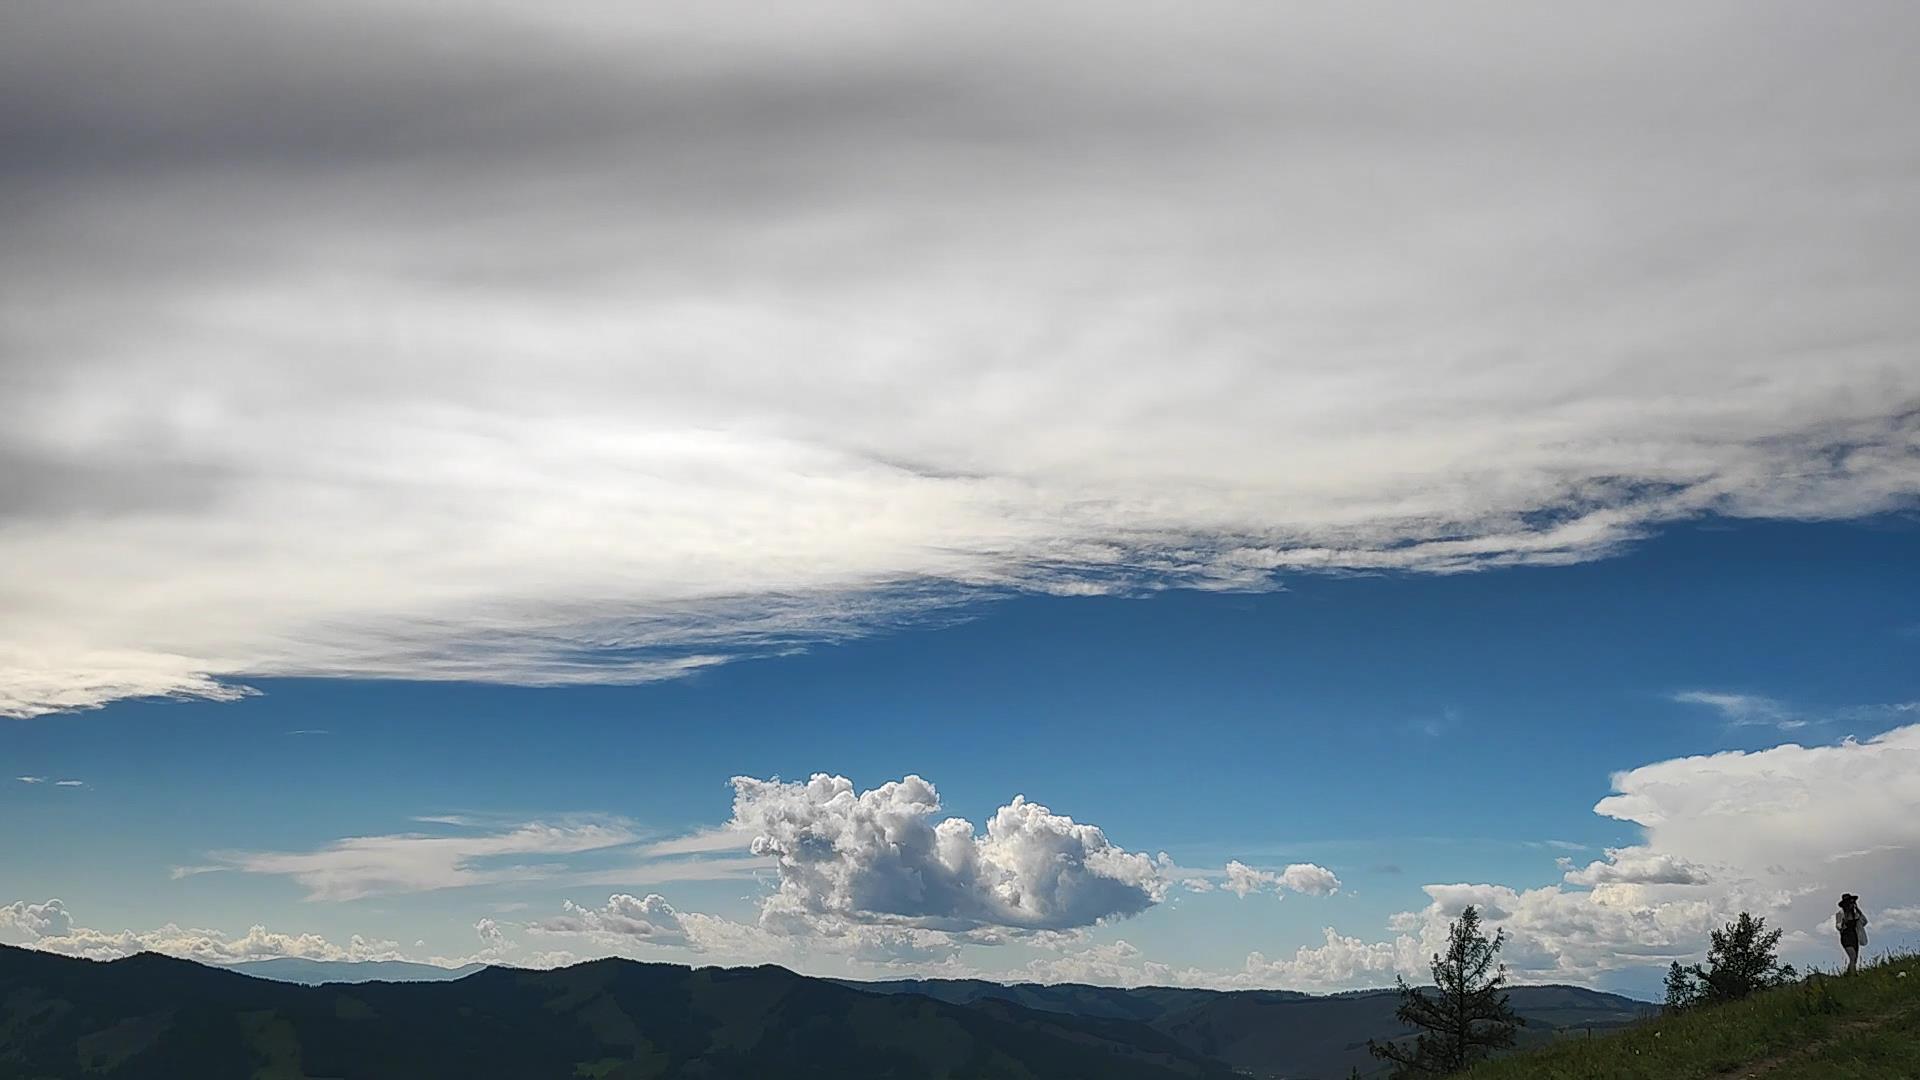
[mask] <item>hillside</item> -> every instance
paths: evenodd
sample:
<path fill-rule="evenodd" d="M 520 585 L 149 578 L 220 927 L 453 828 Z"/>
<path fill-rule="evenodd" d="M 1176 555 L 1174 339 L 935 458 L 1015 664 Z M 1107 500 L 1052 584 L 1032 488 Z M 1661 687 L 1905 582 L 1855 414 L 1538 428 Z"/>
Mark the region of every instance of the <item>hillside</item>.
<path fill-rule="evenodd" d="M 1912 1080 L 1920 1075 L 1920 955 L 1892 957 L 1847 977 L 1823 976 L 1731 1004 L 1666 1017 L 1611 1035 L 1561 1040 L 1551 1046 L 1488 1063 L 1460 1075 L 1463 1080 L 1704 1080 L 1715 1077 L 1763 1077 L 1767 1080 Z"/>
<path fill-rule="evenodd" d="M 400 961 L 319 961 L 288 957 L 225 965 L 225 969 L 260 978 L 310 985 L 337 983 L 443 981 L 461 978 L 483 969 L 486 965 L 470 964 L 455 968 L 445 968 L 433 965 Z"/>
<path fill-rule="evenodd" d="M 1381 1065 L 1365 1051 L 1368 1039 L 1386 1040 L 1406 1034 L 1395 1016 L 1398 994 L 1388 989 L 1322 997 L 1286 991 L 1221 991 L 1157 987 L 1125 989 L 1076 985 L 1000 984 L 978 980 L 908 980 L 844 984 L 877 992 L 915 993 L 961 1004 L 1004 999 L 1030 1008 L 1086 1016 L 1122 1017 L 1146 1023 L 1196 1053 L 1220 1059 L 1247 1076 L 1266 1078 L 1345 1077 L 1353 1067 L 1369 1073 Z M 1521 1045 L 1546 1042 L 1567 1031 L 1610 1030 L 1643 1020 L 1657 1012 L 1654 1006 L 1619 996 L 1570 986 L 1524 986 L 1512 990 L 1512 1003 L 1527 1022 Z"/>
<path fill-rule="evenodd" d="M 300 1077 L 411 1080 L 436 1077 L 588 1078 L 895 1078 L 899 1080 L 974 1077 L 1104 1080 L 1223 1080 L 1232 1073 L 1151 1028 L 1131 1021 L 1038 1012 L 1000 1001 L 970 1008 L 912 995 L 872 995 L 772 967 L 709 970 L 608 959 L 543 973 L 492 967 L 457 981 L 314 986 L 268 981 L 151 954 L 104 963 L 0 946 L 0 1076 L 291 1080 Z"/>

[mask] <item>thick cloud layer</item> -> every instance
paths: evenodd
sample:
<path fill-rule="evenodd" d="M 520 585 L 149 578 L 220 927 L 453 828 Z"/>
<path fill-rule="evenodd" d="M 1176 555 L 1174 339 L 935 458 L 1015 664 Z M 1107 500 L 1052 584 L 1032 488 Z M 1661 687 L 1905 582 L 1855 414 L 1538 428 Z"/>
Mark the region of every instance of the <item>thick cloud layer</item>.
<path fill-rule="evenodd" d="M 993 12 L 947 5 L 466 5 L 457 20 L 422 0 L 300 5 L 22 1 L 0 44 L 0 496 L 0 715 L 27 715 L 155 692 L 230 698 L 247 675 L 354 675 L 547 683 L 657 679 L 737 656 L 925 617 L 963 590 L 1265 586 L 1276 569 L 1399 566 L 1437 570 L 1598 557 L 1665 520 L 1690 515 L 1844 517 L 1911 503 L 1920 484 L 1920 186 L 1912 5 L 1855 3 L 1841 19 L 1798 3 L 1617 4 L 1570 14 L 1516 1 L 1435 8 L 1069 4 Z"/>
<path fill-rule="evenodd" d="M 752 853 L 776 859 L 778 890 L 763 904 L 762 922 L 771 928 L 816 929 L 839 922 L 896 926 L 955 932 L 1002 929 L 1021 931 L 1072 929 L 1138 913 L 1163 899 L 1167 885 L 1152 858 L 1113 846 L 1098 827 L 1077 822 L 1018 796 L 995 813 L 980 836 L 965 818 L 934 819 L 941 806 L 933 785 L 915 775 L 858 794 L 847 778 L 820 774 L 801 784 L 736 777 L 733 825 L 752 835 Z"/>

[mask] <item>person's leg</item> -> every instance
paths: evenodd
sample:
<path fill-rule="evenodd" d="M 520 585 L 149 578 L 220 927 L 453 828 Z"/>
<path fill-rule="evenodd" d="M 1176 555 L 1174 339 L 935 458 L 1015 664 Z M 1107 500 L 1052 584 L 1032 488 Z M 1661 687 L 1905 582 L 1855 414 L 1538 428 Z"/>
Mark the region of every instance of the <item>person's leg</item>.
<path fill-rule="evenodd" d="M 1848 959 L 1846 974 L 1851 974 L 1856 973 L 1857 969 L 1858 953 L 1858 946 L 1846 946 L 1845 949 Z"/>

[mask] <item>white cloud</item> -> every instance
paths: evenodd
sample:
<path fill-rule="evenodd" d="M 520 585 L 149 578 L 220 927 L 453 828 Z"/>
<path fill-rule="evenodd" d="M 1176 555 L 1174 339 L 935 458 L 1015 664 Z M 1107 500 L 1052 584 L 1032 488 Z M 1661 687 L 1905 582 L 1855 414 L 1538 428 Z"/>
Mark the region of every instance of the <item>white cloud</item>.
<path fill-rule="evenodd" d="M 640 849 L 643 855 L 655 858 L 678 855 L 725 853 L 745 853 L 751 848 L 752 836 L 737 826 L 729 825 L 718 828 L 701 830 L 681 836 L 651 843 Z"/>
<path fill-rule="evenodd" d="M 1518 981 L 1590 983 L 1609 972 L 1657 968 L 1704 954 L 1709 931 L 1747 910 L 1786 930 L 1782 949 L 1794 962 L 1833 964 L 1837 955 L 1830 928 L 1831 909 L 1841 890 L 1860 893 L 1886 938 L 1920 929 L 1920 792 L 1920 725 L 1910 725 L 1867 740 L 1808 747 L 1794 744 L 1658 762 L 1615 775 L 1616 794 L 1598 803 L 1596 812 L 1642 825 L 1644 843 L 1612 850 L 1582 868 L 1563 858 L 1565 884 L 1525 889 L 1496 883 L 1439 883 L 1423 886 L 1429 903 L 1390 919 L 1391 938 L 1371 941 L 1325 929 L 1323 942 L 1275 959 L 1255 950 L 1240 971 L 1174 968 L 1135 956 L 1091 952 L 1076 969 L 1068 958 L 1053 966 L 1105 982 L 1327 990 L 1386 984 L 1395 974 L 1425 978 L 1428 956 L 1443 948 L 1448 924 L 1471 904 L 1508 939 L 1501 955 Z M 1246 893 L 1276 887 L 1277 874 L 1229 863 L 1225 888 Z M 1852 711 L 1885 716 L 1888 707 Z"/>
<path fill-rule="evenodd" d="M 1114 847 L 1098 827 L 1078 822 L 1017 796 L 992 816 L 982 836 L 964 819 L 933 820 L 941 805 L 933 785 L 915 775 L 858 794 L 847 778 L 818 774 L 804 784 L 736 777 L 733 825 L 752 834 L 752 852 L 776 860 L 779 887 L 763 906 L 762 921 L 770 927 L 815 926 L 823 920 L 953 931 L 986 929 L 1059 930 L 1135 914 L 1162 900 L 1167 886 L 1153 858 Z"/>
<path fill-rule="evenodd" d="M 1099 985 L 1132 986 L 1155 984 L 1172 984 L 1176 974 L 1168 965 L 1144 959 L 1140 949 L 1125 940 L 1118 940 L 1108 944 L 1099 944 L 1030 961 L 1022 975 L 1025 980 L 1041 983 L 1079 983 Z"/>
<path fill-rule="evenodd" d="M 505 935 L 495 920 L 489 917 L 483 917 L 474 923 L 474 932 L 485 947 L 496 948 L 505 944 Z"/>
<path fill-rule="evenodd" d="M 1332 871 L 1314 864 L 1301 863 L 1288 865 L 1280 874 L 1280 885 L 1287 890 L 1303 894 L 1319 896 L 1330 895 L 1340 889 L 1340 881 Z"/>
<path fill-rule="evenodd" d="M 1269 890 L 1278 895 L 1288 891 L 1313 895 L 1330 895 L 1340 887 L 1340 881 L 1332 871 L 1314 864 L 1306 863 L 1289 864 L 1280 872 L 1258 870 L 1236 860 L 1230 860 L 1225 866 L 1225 883 L 1222 887 L 1242 898 L 1263 890 Z"/>
<path fill-rule="evenodd" d="M 1568 884 L 1587 886 L 1614 884 L 1667 885 L 1704 885 L 1711 879 L 1705 870 L 1671 854 L 1657 853 L 1635 848 L 1615 849 L 1609 848 L 1605 860 L 1595 860 L 1582 869 L 1569 869 L 1563 876 Z"/>
<path fill-rule="evenodd" d="M 1912 856 L 1920 847 L 1920 725 L 1908 725 L 1865 740 L 1806 746 L 1790 743 L 1763 750 L 1674 759 L 1619 773 L 1612 779 L 1616 794 L 1599 802 L 1595 812 L 1641 825 L 1646 833 L 1644 849 L 1706 867 L 1727 866 L 1751 888 L 1780 894 L 1774 910 L 1794 928 L 1823 926 L 1840 891 L 1851 891 L 1889 906 L 1920 900 L 1920 864 Z"/>
<path fill-rule="evenodd" d="M 0 172 L 0 205 L 33 206 L 0 255 L 8 392 L 1 396 L 0 715 L 23 716 L 154 693 L 234 700 L 249 676 L 317 675 L 555 683 L 642 681 L 922 617 L 968 592 L 1267 587 L 1274 572 L 1398 566 L 1432 571 L 1593 558 L 1686 516 L 1837 518 L 1910 505 L 1920 487 L 1917 189 L 1907 5 L 1818 20 L 1801 4 L 1621 5 L 1583 19 L 1578 50 L 1555 14 L 1523 4 L 1462 11 L 1241 6 L 1194 21 L 1153 9 L 1077 3 L 1024 11 L 1017 34 L 967 8 L 865 7 L 844 20 L 709 4 L 665 20 L 603 5 L 488 6 L 460 20 L 461 78 L 440 82 L 445 12 L 420 0 L 305 7 L 212 1 L 182 13 L 158 5 L 32 4 L 0 42 L 0 96 L 18 104 L 21 168 Z M 274 117 L 205 105 L 271 99 Z"/>
<path fill-rule="evenodd" d="M 81 780 L 68 778 L 55 781 L 53 786 L 62 787 L 82 787 L 86 784 Z"/>
<path fill-rule="evenodd" d="M 219 964 L 282 957 L 295 957 L 317 960 L 386 960 L 403 958 L 397 943 L 354 935 L 342 946 L 316 934 L 285 935 L 255 924 L 237 938 L 215 930 L 191 929 L 169 924 L 151 931 L 107 931 L 74 925 L 73 918 L 58 898 L 36 904 L 19 901 L 0 907 L 0 929 L 20 929 L 29 936 L 24 944 L 40 950 L 95 959 L 112 959 L 148 950 L 208 963 Z"/>
<path fill-rule="evenodd" d="M 1299 947 L 1291 958 L 1270 959 L 1257 950 L 1248 955 L 1243 972 L 1213 985 L 1273 987 L 1307 990 L 1331 990 L 1390 984 L 1396 973 L 1412 965 L 1404 942 L 1365 942 L 1358 938 L 1340 935 L 1331 927 L 1326 927 L 1321 945 Z"/>
<path fill-rule="evenodd" d="M 1226 882 L 1223 887 L 1237 896 L 1244 898 L 1265 887 L 1272 886 L 1277 892 L 1279 881 L 1278 876 L 1269 872 L 1256 870 L 1236 860 L 1230 860 L 1225 867 Z"/>
<path fill-rule="evenodd" d="M 632 844 L 640 835 L 620 820 L 524 823 L 502 831 L 443 836 L 414 833 L 344 838 L 310 852 L 211 852 L 219 866 L 248 873 L 287 876 L 307 890 L 309 900 L 340 900 L 553 877 L 567 869 L 552 862 L 523 863 L 522 857 L 574 855 Z M 197 872 L 207 867 L 180 868 Z"/>
<path fill-rule="evenodd" d="M 56 898 L 40 903 L 17 901 L 0 907 L 0 929 L 15 929 L 36 937 L 66 935 L 72 928 L 72 917 L 61 900 Z"/>
<path fill-rule="evenodd" d="M 1694 690 L 1672 694 L 1673 701 L 1685 704 L 1701 705 L 1718 711 L 1730 724 L 1765 724 L 1788 730 L 1806 726 L 1807 721 L 1783 703 L 1761 695 Z"/>
<path fill-rule="evenodd" d="M 39 784 L 44 782 L 45 778 L 40 776 L 19 776 L 15 778 L 18 782 L 30 784 Z"/>
<path fill-rule="evenodd" d="M 690 943 L 679 913 L 657 893 L 638 898 L 628 894 L 615 894 L 609 898 L 605 906 L 597 909 L 584 908 L 569 900 L 564 902 L 561 916 L 529 924 L 530 929 L 547 932 L 615 935 L 635 941 L 661 945 L 684 946 Z"/>
<path fill-rule="evenodd" d="M 1794 745 L 1661 761 L 1614 775 L 1615 794 L 1598 802 L 1596 812 L 1643 826 L 1643 844 L 1607 852 L 1607 858 L 1565 873 L 1566 883 L 1591 887 L 1579 892 L 1558 886 L 1521 890 L 1495 885 L 1428 885 L 1429 907 L 1397 917 L 1394 928 L 1415 936 L 1423 954 L 1438 946 L 1448 921 L 1469 903 L 1480 906 L 1491 924 L 1513 936 L 1506 959 L 1523 978 L 1586 980 L 1600 972 L 1660 963 L 1702 953 L 1708 930 L 1747 910 L 1788 931 L 1784 947 L 1791 960 L 1831 963 L 1830 915 L 1840 891 L 1858 892 L 1872 909 L 1884 904 L 1883 922 L 1892 930 L 1920 896 L 1920 759 L 1920 725 L 1911 725 L 1868 739 L 1821 746 Z"/>

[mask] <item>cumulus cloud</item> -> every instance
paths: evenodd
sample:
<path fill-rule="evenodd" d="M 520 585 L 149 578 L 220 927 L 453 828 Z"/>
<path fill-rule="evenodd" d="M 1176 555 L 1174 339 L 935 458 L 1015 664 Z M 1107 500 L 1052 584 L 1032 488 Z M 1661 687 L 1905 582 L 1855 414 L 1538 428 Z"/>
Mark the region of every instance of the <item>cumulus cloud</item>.
<path fill-rule="evenodd" d="M 1140 949 L 1125 940 L 1094 945 L 1032 960 L 1021 975 L 1025 979 L 1043 984 L 1064 983 L 1128 986 L 1155 984 L 1170 984 L 1176 981 L 1175 971 L 1166 964 L 1145 959 Z"/>
<path fill-rule="evenodd" d="M 1332 871 L 1314 864 L 1306 863 L 1289 864 L 1280 872 L 1258 870 L 1236 860 L 1230 860 L 1225 866 L 1225 882 L 1223 888 L 1242 898 L 1263 890 L 1269 890 L 1278 895 L 1288 891 L 1313 895 L 1329 895 L 1339 889 L 1340 881 Z"/>
<path fill-rule="evenodd" d="M 1097 826 L 1077 822 L 1018 795 L 989 819 L 983 836 L 965 818 L 934 819 L 941 807 L 934 785 L 915 775 L 858 793 L 848 778 L 819 773 L 803 784 L 736 776 L 733 825 L 752 835 L 752 853 L 774 859 L 779 879 L 776 891 L 763 905 L 763 925 L 816 927 L 825 920 L 962 932 L 996 928 L 1033 931 L 1070 929 L 1141 912 L 1164 898 L 1166 882 L 1153 858 L 1114 846 Z"/>
<path fill-rule="evenodd" d="M 1614 775 L 1614 794 L 1596 804 L 1595 812 L 1642 826 L 1645 841 L 1563 875 L 1567 885 L 1522 890 L 1495 884 L 1429 885 L 1429 906 L 1397 917 L 1393 927 L 1419 942 L 1422 956 L 1443 941 L 1446 922 L 1471 903 L 1513 939 L 1505 958 L 1522 977 L 1578 979 L 1700 954 L 1708 931 L 1744 909 L 1788 931 L 1785 947 L 1792 958 L 1817 961 L 1832 949 L 1826 931 L 1839 892 L 1854 891 L 1895 912 L 1920 900 L 1920 871 L 1911 854 L 1920 848 L 1920 725 L 1909 725 L 1866 740 L 1811 746 L 1789 743 L 1758 751 L 1736 751 L 1657 762 Z"/>
<path fill-rule="evenodd" d="M 489 917 L 483 917 L 474 924 L 474 931 L 484 947 L 495 948 L 505 944 L 505 934 L 496 921 Z"/>
<path fill-rule="evenodd" d="M 0 907 L 0 928 L 26 932 L 26 945 L 40 950 L 95 959 L 113 959 L 148 950 L 207 963 L 220 964 L 283 957 L 347 961 L 403 959 L 397 943 L 353 935 L 344 946 L 317 934 L 287 934 L 270 931 L 263 925 L 254 925 L 237 938 L 215 930 L 184 928 L 171 923 L 151 931 L 108 931 L 78 926 L 60 900 L 54 899 L 37 904 L 19 901 Z"/>
<path fill-rule="evenodd" d="M 628 894 L 614 894 L 601 909 L 584 908 L 569 900 L 563 903 L 563 915 L 530 924 L 530 929 L 549 932 L 617 935 L 634 941 L 663 945 L 684 946 L 690 942 L 679 913 L 657 893 L 638 898 Z"/>
<path fill-rule="evenodd" d="M 1359 938 L 1341 935 L 1333 927 L 1325 927 L 1321 945 L 1300 947 L 1291 957 L 1270 959 L 1259 950 L 1249 953 L 1242 972 L 1214 982 L 1230 986 L 1269 986 L 1308 990 L 1332 990 L 1391 983 L 1396 973 L 1414 965 L 1405 942 L 1366 942 Z"/>
<path fill-rule="evenodd" d="M 1592 861 L 1584 868 L 1567 870 L 1563 879 L 1570 884 L 1588 886 L 1612 884 L 1665 885 L 1699 885 L 1708 883 L 1711 879 L 1705 870 L 1671 854 L 1657 853 L 1641 849 L 1607 849 L 1605 859 Z"/>
<path fill-rule="evenodd" d="M 1330 895 L 1339 889 L 1340 881 L 1332 871 L 1316 864 L 1289 864 L 1280 874 L 1280 885 L 1287 890 L 1303 894 L 1321 896 Z"/>
<path fill-rule="evenodd" d="M 0 929 L 15 929 L 36 937 L 55 937 L 67 935 L 72 929 L 72 917 L 61 900 L 56 898 L 40 903 L 17 901 L 0 907 Z"/>
<path fill-rule="evenodd" d="M 1834 20 L 1793 2 L 1613 5 L 1578 21 L 1518 2 L 1449 10 L 1241 5 L 1196 20 L 1173 8 L 1072 2 L 1022 11 L 1017 33 L 965 6 L 837 6 L 845 19 L 724 3 L 659 12 L 586 1 L 472 7 L 457 21 L 424 0 L 305 5 L 26 2 L 0 41 L 0 223 L 0 345 L 8 359 L 0 410 L 0 715 L 25 716 L 155 693 L 233 701 L 251 677 L 313 675 L 551 683 L 640 681 L 932 616 L 960 595 L 1268 586 L 1276 572 L 1392 566 L 1434 571 L 1593 558 L 1689 515 L 1837 518 L 1912 504 L 1920 484 L 1915 148 L 1912 6 L 1870 3 Z"/>
<path fill-rule="evenodd" d="M 1278 877 L 1270 872 L 1258 871 L 1236 860 L 1227 862 L 1225 870 L 1226 881 L 1223 887 L 1237 896 L 1244 898 L 1261 889 L 1270 886 L 1278 888 Z"/>
<path fill-rule="evenodd" d="M 1487 882 L 1428 883 L 1426 906 L 1391 917 L 1386 938 L 1373 940 L 1325 929 L 1323 942 L 1277 958 L 1255 950 L 1238 971 L 1177 968 L 1111 949 L 1062 959 L 1050 968 L 1124 986 L 1156 981 L 1181 985 L 1322 990 L 1386 984 L 1397 974 L 1423 979 L 1430 954 L 1444 949 L 1448 924 L 1470 905 L 1508 938 L 1501 957 L 1519 981 L 1591 983 L 1614 972 L 1655 972 L 1673 960 L 1695 960 L 1704 953 L 1709 932 L 1746 910 L 1787 931 L 1782 948 L 1796 962 L 1832 963 L 1831 910 L 1840 890 L 1860 893 L 1889 942 L 1920 929 L 1920 867 L 1911 856 L 1920 846 L 1920 725 L 1908 725 L 1869 739 L 1812 746 L 1793 744 L 1657 762 L 1614 775 L 1615 794 L 1599 802 L 1596 812 L 1642 826 L 1643 843 L 1613 849 L 1581 868 L 1562 858 L 1564 883 L 1530 888 Z M 1226 889 L 1274 889 L 1276 874 L 1229 864 Z M 1902 710 L 1864 707 L 1850 712 L 1883 716 Z"/>
<path fill-rule="evenodd" d="M 1752 885 L 1782 894 L 1774 909 L 1794 927 L 1821 926 L 1841 890 L 1878 897 L 1889 906 L 1920 899 L 1920 867 L 1911 856 L 1920 846 L 1920 725 L 1907 725 L 1864 740 L 1806 746 L 1790 743 L 1758 751 L 1736 751 L 1664 761 L 1614 775 L 1615 794 L 1597 804 L 1596 812 L 1640 825 L 1646 833 L 1644 850 L 1707 866 L 1728 865 Z"/>

